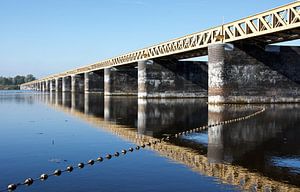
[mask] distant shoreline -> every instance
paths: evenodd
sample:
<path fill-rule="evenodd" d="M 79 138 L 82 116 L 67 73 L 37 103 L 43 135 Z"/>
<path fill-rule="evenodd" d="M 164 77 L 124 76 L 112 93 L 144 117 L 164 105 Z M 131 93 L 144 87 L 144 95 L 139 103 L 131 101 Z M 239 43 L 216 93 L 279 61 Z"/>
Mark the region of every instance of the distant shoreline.
<path fill-rule="evenodd" d="M 20 89 L 19 85 L 0 85 L 0 90 L 20 90 Z"/>

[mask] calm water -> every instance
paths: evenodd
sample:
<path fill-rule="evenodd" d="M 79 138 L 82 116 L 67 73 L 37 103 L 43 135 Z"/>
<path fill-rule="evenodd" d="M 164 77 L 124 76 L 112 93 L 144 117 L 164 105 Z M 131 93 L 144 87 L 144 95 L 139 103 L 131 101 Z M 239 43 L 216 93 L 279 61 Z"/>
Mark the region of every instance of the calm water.
<path fill-rule="evenodd" d="M 36 182 L 30 187 L 22 186 L 17 191 L 161 191 L 241 191 L 246 190 L 253 191 L 257 190 L 268 191 L 300 191 L 300 105 L 290 104 L 286 105 L 266 105 L 266 112 L 243 122 L 215 127 L 200 133 L 195 133 L 172 140 L 167 143 L 135 152 L 78 170 L 71 173 L 64 173 L 59 177 L 52 177 L 44 182 Z M 228 119 L 256 111 L 256 106 L 208 106 L 205 99 L 140 100 L 134 97 L 104 97 L 99 94 L 45 94 L 32 92 L 2 91 L 0 95 L 0 118 L 1 122 L 0 147 L 0 189 L 6 188 L 7 184 L 22 181 L 28 177 L 36 178 L 42 173 L 50 173 L 57 169 L 63 169 L 69 165 L 74 165 L 110 153 L 135 146 L 137 141 L 143 134 L 145 138 L 160 138 L 164 136 L 204 125 L 210 123 Z"/>

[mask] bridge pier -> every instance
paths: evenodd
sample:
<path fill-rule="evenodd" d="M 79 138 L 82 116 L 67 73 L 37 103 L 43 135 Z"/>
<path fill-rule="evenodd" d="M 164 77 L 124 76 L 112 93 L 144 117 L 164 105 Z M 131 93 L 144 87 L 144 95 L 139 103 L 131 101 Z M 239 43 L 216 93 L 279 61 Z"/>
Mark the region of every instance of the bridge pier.
<path fill-rule="evenodd" d="M 45 91 L 48 92 L 50 91 L 50 83 L 47 79 L 45 82 Z"/>
<path fill-rule="evenodd" d="M 118 96 L 127 95 L 137 95 L 138 83 L 138 72 L 136 67 L 132 65 L 128 65 L 126 66 L 117 67 L 105 68 L 104 71 L 104 95 L 107 96 L 113 96 L 120 95 Z"/>
<path fill-rule="evenodd" d="M 39 91 L 43 92 L 43 83 L 41 82 L 39 82 L 39 89 L 40 87 Z"/>
<path fill-rule="evenodd" d="M 71 91 L 77 93 L 83 93 L 84 91 L 84 75 L 82 74 L 75 74 L 77 75 L 72 75 L 71 78 Z"/>
<path fill-rule="evenodd" d="M 51 81 L 50 79 L 50 92 L 54 92 L 56 89 L 56 81 L 52 79 Z"/>
<path fill-rule="evenodd" d="M 138 62 L 138 98 L 157 98 L 166 97 L 170 98 L 193 97 L 207 97 L 207 66 L 206 62 L 181 61 L 173 60 L 147 60 Z"/>
<path fill-rule="evenodd" d="M 62 92 L 62 78 L 56 78 L 55 81 L 55 91 L 58 92 Z"/>
<path fill-rule="evenodd" d="M 62 80 L 62 92 L 70 92 L 71 90 L 71 76 L 65 76 L 67 77 L 63 77 Z"/>
<path fill-rule="evenodd" d="M 85 92 L 104 92 L 104 70 L 100 70 L 98 71 L 88 72 L 84 73 L 84 82 Z"/>
<path fill-rule="evenodd" d="M 37 91 L 40 91 L 41 89 L 40 85 L 41 87 L 41 85 L 38 81 L 37 86 Z"/>
<path fill-rule="evenodd" d="M 234 45 L 230 44 L 216 44 L 208 46 L 208 57 L 209 61 L 208 68 L 208 74 L 209 78 L 208 83 L 208 103 L 264 103 L 287 102 L 300 102 L 300 47 L 278 46 L 267 46 L 263 48 L 256 45 L 246 44 L 238 44 Z"/>
<path fill-rule="evenodd" d="M 40 84 L 40 91 L 43 92 L 44 90 L 44 86 L 43 82 L 38 83 Z"/>
<path fill-rule="evenodd" d="M 43 92 L 47 92 L 46 87 L 46 81 L 43 81 L 42 84 L 42 90 Z"/>

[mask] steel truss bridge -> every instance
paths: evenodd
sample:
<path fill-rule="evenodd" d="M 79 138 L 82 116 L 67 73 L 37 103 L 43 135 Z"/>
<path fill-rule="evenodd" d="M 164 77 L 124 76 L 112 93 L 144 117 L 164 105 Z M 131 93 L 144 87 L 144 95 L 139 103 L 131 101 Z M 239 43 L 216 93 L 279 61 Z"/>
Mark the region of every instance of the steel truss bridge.
<path fill-rule="evenodd" d="M 299 38 L 300 30 L 300 3 L 299 1 L 285 5 L 257 14 L 232 22 L 226 24 L 188 35 L 145 48 L 102 61 L 91 64 L 60 73 L 48 76 L 35 81 L 30 82 L 22 85 L 28 85 L 52 79 L 94 71 L 106 68 L 134 63 L 139 61 L 171 56 L 180 59 L 190 58 L 193 57 L 207 55 L 207 47 L 212 44 L 217 43 L 229 43 L 241 41 L 249 41 L 264 45 L 297 39 Z"/>

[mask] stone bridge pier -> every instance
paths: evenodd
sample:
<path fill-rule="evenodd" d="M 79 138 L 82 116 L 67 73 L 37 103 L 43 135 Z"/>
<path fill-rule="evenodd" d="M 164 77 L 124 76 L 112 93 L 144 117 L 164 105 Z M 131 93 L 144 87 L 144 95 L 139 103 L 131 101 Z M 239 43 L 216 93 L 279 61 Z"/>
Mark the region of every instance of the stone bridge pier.
<path fill-rule="evenodd" d="M 287 102 L 300 102 L 300 47 L 282 46 L 261 46 L 243 43 L 245 44 L 216 44 L 208 46 L 208 103 L 264 103 Z"/>

